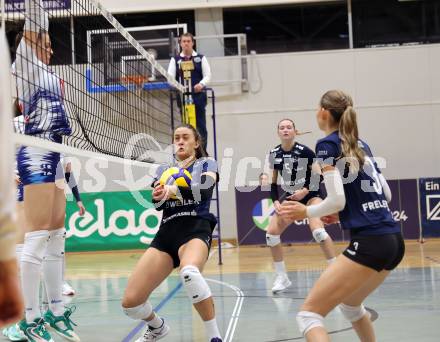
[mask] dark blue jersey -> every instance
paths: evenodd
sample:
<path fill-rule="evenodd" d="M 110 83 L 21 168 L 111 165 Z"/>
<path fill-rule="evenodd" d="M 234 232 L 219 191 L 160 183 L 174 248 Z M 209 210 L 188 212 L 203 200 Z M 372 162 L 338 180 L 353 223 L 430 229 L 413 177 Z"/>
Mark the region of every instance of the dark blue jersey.
<path fill-rule="evenodd" d="M 164 210 L 163 208 L 162 224 L 166 223 L 175 218 L 185 216 L 190 216 L 203 218 L 208 220 L 211 222 L 211 226 L 215 226 L 217 220 L 214 215 L 209 212 L 211 199 L 210 197 L 209 199 L 200 201 L 185 199 L 181 200 L 177 199 L 168 199 L 165 203 Z M 192 183 L 200 183 L 202 174 L 208 172 L 213 172 L 217 174 L 217 162 L 211 158 L 201 158 L 185 169 L 191 174 L 192 179 Z M 155 181 L 159 180 L 163 172 L 170 167 L 177 165 L 164 164 L 159 167 L 156 174 Z"/>
<path fill-rule="evenodd" d="M 379 177 L 380 170 L 374 161 L 373 156 L 369 147 L 364 141 L 359 140 L 358 145 L 365 153 L 365 163 L 360 168 L 359 172 L 355 174 L 349 172 L 348 168 L 345 162 L 341 157 L 341 140 L 337 131 L 318 141 L 316 147 L 316 154 L 319 161 L 322 165 L 331 165 L 336 167 L 343 177 L 344 189 L 346 200 L 346 204 L 344 209 L 339 214 L 340 221 L 343 229 L 359 229 L 359 232 L 365 235 L 385 234 L 399 232 L 400 229 L 394 220 L 392 216 L 383 192 Z"/>
<path fill-rule="evenodd" d="M 315 157 L 315 153 L 309 147 L 296 142 L 290 151 L 284 151 L 280 145 L 276 146 L 273 150 L 270 151 L 269 158 L 269 163 L 271 168 L 278 171 L 282 177 L 284 182 L 283 188 L 289 193 L 293 193 L 294 191 L 302 189 L 303 187 L 307 188 L 311 191 L 315 191 L 319 190 L 319 183 L 320 179 L 319 175 L 311 181 L 312 173 L 312 167 Z"/>

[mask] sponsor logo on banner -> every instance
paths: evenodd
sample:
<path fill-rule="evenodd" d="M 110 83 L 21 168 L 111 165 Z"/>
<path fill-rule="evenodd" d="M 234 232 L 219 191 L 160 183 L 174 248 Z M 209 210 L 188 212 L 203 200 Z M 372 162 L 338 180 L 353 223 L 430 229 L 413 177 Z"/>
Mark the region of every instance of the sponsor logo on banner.
<path fill-rule="evenodd" d="M 436 221 L 440 221 L 440 195 L 429 195 L 427 196 L 426 197 L 426 216 L 428 220 Z"/>
<path fill-rule="evenodd" d="M 82 199 L 87 211 L 84 216 L 80 217 L 74 202 L 68 202 L 66 213 L 67 247 L 68 251 L 83 251 L 144 248 L 150 245 L 159 228 L 162 212 L 156 211 L 153 205 L 149 208 L 139 205 L 130 192 L 101 192 L 103 193 L 86 194 L 82 194 Z M 151 199 L 151 191 L 141 191 L 143 196 Z"/>
<path fill-rule="evenodd" d="M 271 199 L 264 199 L 262 200 L 257 202 L 257 203 L 254 207 L 252 213 L 252 217 L 253 221 L 257 227 L 265 231 L 266 231 L 269 225 L 271 216 L 274 214 L 274 210 L 275 210 L 273 202 Z"/>
<path fill-rule="evenodd" d="M 252 218 L 255 225 L 262 230 L 266 231 L 269 226 L 271 216 L 275 213 L 274 205 L 272 200 L 267 198 L 257 202 L 253 209 L 252 214 Z M 308 224 L 308 219 L 298 221 L 294 221 L 295 224 L 299 226 Z"/>
<path fill-rule="evenodd" d="M 42 3 L 45 10 L 49 10 L 68 9 L 71 7 L 71 1 L 69 0 L 43 0 Z M 6 0 L 5 3 L 5 11 L 8 12 L 24 12 L 25 10 L 25 0 Z"/>
<path fill-rule="evenodd" d="M 420 204 L 422 217 L 423 236 L 440 236 L 440 178 L 423 178 L 419 180 L 420 198 Z"/>

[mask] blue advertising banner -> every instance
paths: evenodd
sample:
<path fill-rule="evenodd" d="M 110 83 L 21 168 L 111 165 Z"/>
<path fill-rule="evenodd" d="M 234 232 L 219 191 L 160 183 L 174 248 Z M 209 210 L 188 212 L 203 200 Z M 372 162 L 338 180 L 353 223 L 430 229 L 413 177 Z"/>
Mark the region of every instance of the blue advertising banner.
<path fill-rule="evenodd" d="M 71 6 L 71 1 L 69 0 L 42 0 L 44 9 L 49 10 L 69 9 Z M 24 12 L 25 9 L 24 4 L 24 0 L 6 0 L 5 3 L 5 11 L 8 12 Z"/>
<path fill-rule="evenodd" d="M 421 218 L 423 237 L 440 237 L 440 178 L 421 178 L 419 180 L 420 202 Z"/>
<path fill-rule="evenodd" d="M 388 181 L 392 194 L 392 202 L 389 204 L 391 212 L 395 221 L 400 223 L 402 234 L 405 239 L 420 239 L 420 225 L 418 205 L 417 179 L 406 179 L 404 180 L 392 180 Z"/>
<path fill-rule="evenodd" d="M 245 245 L 266 244 L 265 234 L 269 225 L 270 219 L 274 212 L 273 202 L 270 198 L 270 192 L 262 190 L 260 187 L 254 189 L 247 187 L 236 187 L 237 221 L 238 245 Z M 283 243 L 306 243 L 314 241 L 308 223 L 308 219 L 293 222 L 285 231 L 282 235 L 282 239 Z M 338 225 L 331 225 L 326 227 L 327 231 L 335 241 L 347 240 L 349 238 L 347 234 L 344 236 L 343 232 Z"/>
<path fill-rule="evenodd" d="M 270 191 L 259 188 L 254 189 L 247 187 L 236 187 L 237 223 L 238 244 L 265 244 L 265 234 L 274 211 L 272 200 L 270 198 Z M 391 213 L 395 221 L 400 224 L 401 230 L 405 239 L 419 239 L 420 235 L 420 225 L 418 205 L 417 179 L 408 179 L 404 180 L 390 180 L 389 183 L 392 193 L 392 200 L 390 204 Z M 310 231 L 307 220 L 296 221 L 286 229 L 282 236 L 282 241 L 288 243 L 296 242 L 303 243 L 312 241 L 313 238 Z M 326 228 L 333 240 L 338 241 L 349 240 L 349 233 L 345 232 L 337 225 L 326 226 Z M 439 192 L 439 203 L 440 201 L 440 190 Z M 440 213 L 440 203 L 438 210 Z M 440 225 L 439 220 L 437 224 Z"/>

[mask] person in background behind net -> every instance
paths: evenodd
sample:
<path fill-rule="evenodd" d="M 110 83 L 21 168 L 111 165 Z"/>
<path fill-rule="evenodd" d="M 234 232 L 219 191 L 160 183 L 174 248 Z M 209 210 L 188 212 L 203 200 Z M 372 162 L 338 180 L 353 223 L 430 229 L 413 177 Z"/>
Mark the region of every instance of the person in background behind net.
<path fill-rule="evenodd" d="M 21 259 L 21 276 L 23 295 L 26 309 L 25 318 L 18 325 L 29 341 L 54 341 L 46 328 L 46 324 L 56 333 L 71 341 L 79 341 L 79 337 L 74 333 L 71 319 L 72 309 L 64 307 L 62 296 L 62 276 L 66 231 L 64 227 L 64 218 L 66 201 L 63 189 L 59 189 L 55 184 L 57 167 L 60 160 L 60 154 L 31 146 L 21 146 L 17 154 L 17 163 L 20 179 L 24 187 L 24 208 L 27 224 Z M 49 25 L 48 15 L 43 8 L 42 0 L 25 0 L 25 20 L 22 38 L 16 52 L 15 69 L 18 104 L 25 119 L 25 134 L 62 144 L 62 135 L 70 135 L 71 129 L 64 105 L 64 81 L 48 67 L 52 56 L 51 40 L 48 33 Z M 40 310 L 39 292 L 41 271 L 42 271 L 49 302 L 49 310 L 43 313 Z"/>
<path fill-rule="evenodd" d="M 192 95 L 196 110 L 196 123 L 198 132 L 201 134 L 203 141 L 202 145 L 206 152 L 208 138 L 206 124 L 206 114 L 207 96 L 204 90 L 208 85 L 211 79 L 211 69 L 206 57 L 193 49 L 194 45 L 194 36 L 190 33 L 185 33 L 180 36 L 181 53 L 171 58 L 168 69 L 168 74 L 174 78 L 179 82 L 183 84 L 183 76 L 180 67 L 181 62 L 184 61 L 192 60 L 194 64 L 194 69 L 191 73 Z"/>
<path fill-rule="evenodd" d="M 0 327 L 11 323 L 20 319 L 24 309 L 19 287 L 17 263 L 14 249 L 16 238 L 16 226 L 13 219 L 14 215 L 14 185 L 13 181 L 14 151 L 12 135 L 13 130 L 12 123 L 11 86 L 9 50 L 6 41 L 4 27 L 0 30 L 0 146 L 1 150 L 0 177 Z"/>
<path fill-rule="evenodd" d="M 297 133 L 294 122 L 289 119 L 284 119 L 278 122 L 277 129 L 281 144 L 270 151 L 269 160 L 271 168 L 273 171 L 271 189 L 271 198 L 274 204 L 275 212 L 271 218 L 270 222 L 266 235 L 266 241 L 271 250 L 275 270 L 277 274 L 272 289 L 273 294 L 286 290 L 291 284 L 286 271 L 280 237 L 285 230 L 293 221 L 280 217 L 279 212 L 282 202 L 293 200 L 298 201 L 304 204 L 315 204 L 322 201 L 319 189 L 320 171 L 313 172 L 312 168 L 314 166 L 315 153 L 306 146 L 295 141 Z M 330 236 L 326 231 L 324 227 L 324 223 L 318 218 L 314 218 L 309 220 L 309 226 L 316 242 L 319 243 L 327 262 L 330 263 L 335 260 L 335 254 L 333 242 Z M 277 183 L 278 175 L 282 176 L 284 183 L 288 187 L 286 194 L 279 196 Z"/>
<path fill-rule="evenodd" d="M 269 179 L 269 175 L 268 174 L 263 172 L 259 176 L 259 185 L 262 186 L 268 186 L 270 183 Z"/>

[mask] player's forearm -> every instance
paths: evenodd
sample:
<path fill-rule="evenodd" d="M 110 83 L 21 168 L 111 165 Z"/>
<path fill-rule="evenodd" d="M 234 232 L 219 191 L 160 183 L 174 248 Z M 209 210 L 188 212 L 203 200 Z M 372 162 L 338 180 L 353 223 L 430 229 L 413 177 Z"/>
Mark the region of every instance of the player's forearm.
<path fill-rule="evenodd" d="M 72 192 L 73 195 L 77 203 L 81 201 L 81 198 L 76 180 L 74 176 L 71 172 L 66 172 L 65 175 L 65 179 Z"/>
<path fill-rule="evenodd" d="M 273 202 L 278 201 L 279 199 L 278 185 L 276 183 L 272 183 L 271 186 L 270 196 Z"/>
<path fill-rule="evenodd" d="M 216 181 L 212 176 L 202 175 L 200 183 L 192 184 L 191 187 L 178 187 L 178 192 L 182 198 L 187 200 L 202 201 L 209 200 L 212 196 Z"/>
<path fill-rule="evenodd" d="M 324 201 L 323 201 L 318 204 L 307 206 L 307 217 L 311 218 L 316 217 L 321 217 L 335 213 L 341 211 L 345 206 L 346 200 L 341 176 L 337 170 L 332 170 L 324 173 L 324 182 L 327 193 L 327 196 Z"/>

